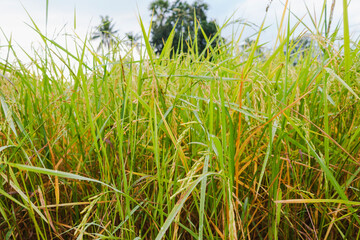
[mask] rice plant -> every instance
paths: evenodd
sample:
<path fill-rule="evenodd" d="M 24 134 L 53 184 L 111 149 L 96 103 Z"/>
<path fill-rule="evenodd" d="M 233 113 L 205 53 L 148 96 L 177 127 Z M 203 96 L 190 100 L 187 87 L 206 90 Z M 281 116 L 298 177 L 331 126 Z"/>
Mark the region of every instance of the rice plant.
<path fill-rule="evenodd" d="M 161 54 L 155 54 L 149 42 L 149 30 L 139 18 L 144 41 L 138 48 L 140 53 L 139 59 L 134 59 L 133 48 L 124 54 L 121 41 L 105 54 L 97 51 L 87 39 L 76 39 L 76 51 L 71 51 L 41 33 L 33 21 L 33 27 L 43 39 L 44 52 L 26 53 L 31 60 L 30 66 L 21 62 L 8 39 L 8 52 L 15 56 L 16 62 L 2 61 L 0 65 L 0 105 L 0 239 L 359 239 L 360 156 L 359 49 L 356 44 L 351 48 L 347 17 L 344 13 L 344 27 L 331 30 L 325 0 L 322 18 L 317 25 L 308 26 L 308 33 L 320 49 L 318 55 L 306 50 L 301 53 L 296 65 L 290 60 L 294 50 L 289 43 L 298 37 L 294 33 L 300 22 L 293 27 L 286 23 L 289 11 L 285 8 L 278 31 L 277 45 L 263 57 L 257 57 L 263 25 L 246 53 L 241 50 L 241 35 L 226 42 L 214 44 L 218 36 L 206 36 L 208 48 L 201 53 L 196 52 L 196 41 L 188 42 L 188 52 L 178 52 L 170 47 L 172 39 L 170 35 Z"/>

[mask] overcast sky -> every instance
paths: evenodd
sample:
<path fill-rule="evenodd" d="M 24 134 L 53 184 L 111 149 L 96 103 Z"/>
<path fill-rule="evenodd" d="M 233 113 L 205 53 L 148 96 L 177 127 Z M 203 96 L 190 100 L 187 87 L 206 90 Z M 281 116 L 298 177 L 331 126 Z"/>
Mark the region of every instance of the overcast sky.
<path fill-rule="evenodd" d="M 150 16 L 149 5 L 151 1 L 147 0 L 49 0 L 48 36 L 61 42 L 65 33 L 73 34 L 74 30 L 81 38 L 85 38 L 86 34 L 90 32 L 100 21 L 100 15 L 104 16 L 108 15 L 114 20 L 115 28 L 119 30 L 119 35 L 122 36 L 127 32 L 141 32 L 137 18 L 138 14 L 140 14 L 146 26 L 149 26 Z M 43 32 L 45 28 L 46 4 L 46 0 L 1 0 L 0 27 L 8 38 L 11 34 L 14 40 L 25 49 L 29 49 L 32 43 L 38 41 L 37 35 L 27 24 L 31 25 L 31 21 L 26 12 L 26 10 Z M 220 26 L 228 18 L 233 15 L 235 19 L 245 19 L 256 24 L 260 25 L 265 15 L 265 10 L 269 0 L 207 0 L 209 7 L 208 15 L 210 19 L 215 19 Z M 263 33 L 262 42 L 273 42 L 276 36 L 277 22 L 281 16 L 285 0 L 274 0 L 269 9 L 266 25 L 271 27 Z M 316 18 L 318 18 L 321 10 L 322 0 L 289 0 L 291 10 L 300 18 L 304 17 L 304 21 L 311 26 L 311 21 L 308 15 L 306 15 L 306 5 Z M 356 36 L 359 34 L 360 26 L 360 14 L 357 13 L 360 9 L 360 0 L 354 0 L 350 3 L 349 14 L 352 35 Z M 342 13 L 342 1 L 336 1 L 334 22 L 337 23 L 341 19 Z M 2 33 L 0 36 L 0 45 L 6 45 L 6 41 Z M 0 58 L 4 59 L 4 51 L 2 47 L 0 50 Z M 228 29 L 224 34 L 231 35 L 231 29 Z M 74 16 L 76 16 L 76 27 L 74 24 Z M 292 17 L 292 24 L 296 22 Z M 332 1 L 328 0 L 330 7 Z M 248 30 L 244 35 L 249 34 Z"/>

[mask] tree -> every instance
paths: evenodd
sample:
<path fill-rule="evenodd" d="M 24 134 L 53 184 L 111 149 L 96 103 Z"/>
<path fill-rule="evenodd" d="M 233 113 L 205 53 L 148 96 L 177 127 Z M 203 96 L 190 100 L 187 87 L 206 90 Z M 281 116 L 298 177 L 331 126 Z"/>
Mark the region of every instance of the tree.
<path fill-rule="evenodd" d="M 249 38 L 246 38 L 242 44 L 241 43 L 240 48 L 243 53 L 243 57 L 246 59 L 248 58 L 253 47 L 255 47 L 254 57 L 257 58 L 261 60 L 265 60 L 265 50 L 261 45 L 259 46 L 254 46 L 256 42 L 256 41 Z"/>
<path fill-rule="evenodd" d="M 138 34 L 134 34 L 133 32 L 129 32 L 125 34 L 130 47 L 133 47 L 135 44 L 136 43 L 142 38 L 142 36 Z"/>
<path fill-rule="evenodd" d="M 139 44 L 142 44 L 138 42 L 140 41 L 139 40 L 143 37 L 141 36 L 143 35 L 135 34 L 133 32 L 129 32 L 125 34 L 125 35 L 127 39 L 126 43 L 128 44 L 126 45 L 132 49 L 134 47 L 139 54 L 140 54 Z"/>
<path fill-rule="evenodd" d="M 191 5 L 181 0 L 177 0 L 171 4 L 168 0 L 155 0 L 150 5 L 154 19 L 151 31 L 152 34 L 151 41 L 156 53 L 161 53 L 172 29 L 175 27 L 175 32 L 172 45 L 174 51 L 178 50 L 185 52 L 189 51 L 188 44 L 195 39 L 195 23 L 198 28 L 197 45 L 199 53 L 203 51 L 207 46 L 207 42 L 200 29 L 199 24 L 208 38 L 214 37 L 218 30 L 215 21 L 207 21 L 206 11 L 208 10 L 208 5 L 201 0 L 197 0 Z M 211 46 L 214 48 L 218 41 L 214 41 Z M 217 40 L 221 40 L 219 36 Z"/>
<path fill-rule="evenodd" d="M 117 31 L 117 29 L 115 32 L 114 28 L 114 24 L 112 24 L 112 19 L 109 19 L 109 16 L 104 16 L 106 17 L 101 16 L 101 21 L 100 25 L 96 27 L 96 31 L 92 34 L 91 39 L 91 40 L 100 39 L 100 43 L 98 47 L 98 51 L 101 47 L 105 47 L 108 48 L 109 51 L 110 49 L 116 41 L 115 33 L 116 35 Z"/>
<path fill-rule="evenodd" d="M 316 57 L 316 55 L 319 59 L 322 55 L 321 49 L 314 39 L 309 34 L 305 34 L 305 35 L 300 36 L 295 39 L 291 40 L 288 44 L 284 46 L 284 54 L 286 55 L 287 51 L 290 50 L 289 55 L 290 53 L 290 59 L 293 63 L 294 66 L 296 66 L 301 58 L 305 57 L 307 53 L 312 55 L 312 57 Z"/>

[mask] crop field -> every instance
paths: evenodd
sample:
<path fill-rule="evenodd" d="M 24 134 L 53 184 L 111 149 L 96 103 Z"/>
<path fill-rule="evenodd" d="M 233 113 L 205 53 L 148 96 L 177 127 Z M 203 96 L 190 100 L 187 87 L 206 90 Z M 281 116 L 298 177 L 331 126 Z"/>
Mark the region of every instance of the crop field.
<path fill-rule="evenodd" d="M 360 48 L 358 42 L 350 38 L 348 18 L 344 1 L 344 20 L 340 23 L 333 23 L 330 32 L 329 16 L 325 14 L 312 26 L 307 26 L 302 35 L 309 39 L 307 48 L 297 47 L 295 31 L 302 23 L 290 27 L 286 8 L 278 24 L 278 36 L 274 45 L 262 45 L 259 40 L 265 25 L 261 26 L 259 31 L 248 45 L 240 47 L 245 35 L 215 43 L 216 36 L 207 36 L 207 49 L 200 53 L 195 41 L 187 41 L 189 51 L 183 52 L 171 48 L 171 34 L 160 54 L 155 53 L 149 42 L 150 29 L 139 19 L 142 30 L 143 44 L 136 45 L 124 52 L 121 40 L 106 53 L 97 51 L 88 40 L 77 39 L 76 51 L 71 51 L 39 31 L 35 22 L 33 26 L 43 41 L 43 52 L 28 53 L 31 64 L 22 63 L 11 46 L 11 38 L 1 51 L 15 56 L 16 62 L 0 61 L 0 239 L 207 239 L 360 239 L 360 102 Z M 220 36 L 223 27 L 217 31 Z"/>

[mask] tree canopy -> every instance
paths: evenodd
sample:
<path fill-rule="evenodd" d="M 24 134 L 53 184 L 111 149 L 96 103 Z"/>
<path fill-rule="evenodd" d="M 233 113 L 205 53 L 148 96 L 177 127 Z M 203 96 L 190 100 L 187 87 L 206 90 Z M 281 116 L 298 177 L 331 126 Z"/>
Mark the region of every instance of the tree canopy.
<path fill-rule="evenodd" d="M 297 38 L 293 39 L 287 43 L 284 47 L 284 54 L 286 55 L 288 50 L 289 51 L 289 55 L 290 61 L 292 61 L 293 65 L 296 66 L 300 60 L 300 58 L 306 57 L 306 53 L 310 53 L 313 57 L 318 57 L 318 59 L 323 55 L 319 45 L 312 38 L 310 34 L 307 34 L 299 36 Z"/>
<path fill-rule="evenodd" d="M 100 39 L 100 43 L 98 49 L 98 50 L 103 46 L 108 48 L 109 50 L 116 41 L 116 39 L 115 35 L 117 32 L 117 30 L 114 30 L 114 24 L 112 23 L 112 19 L 109 18 L 109 16 L 104 16 L 106 17 L 101 16 L 101 23 L 96 27 L 96 31 L 92 33 L 91 40 Z"/>
<path fill-rule="evenodd" d="M 215 21 L 211 20 L 209 21 L 205 12 L 208 10 L 208 5 L 201 0 L 196 0 L 193 5 L 181 0 L 177 0 L 171 3 L 167 0 L 156 0 L 150 3 L 150 9 L 152 12 L 154 18 L 151 31 L 151 41 L 156 53 L 161 53 L 164 47 L 164 44 L 168 38 L 173 28 L 175 27 L 175 31 L 172 46 L 175 51 L 178 49 L 187 52 L 189 47 L 190 42 L 193 42 L 195 38 L 195 25 L 198 29 L 197 40 L 197 47 L 200 54 L 207 46 L 207 42 L 199 26 L 199 24 L 208 38 L 214 37 L 218 30 Z M 216 40 L 212 44 L 213 48 L 216 42 Z"/>

